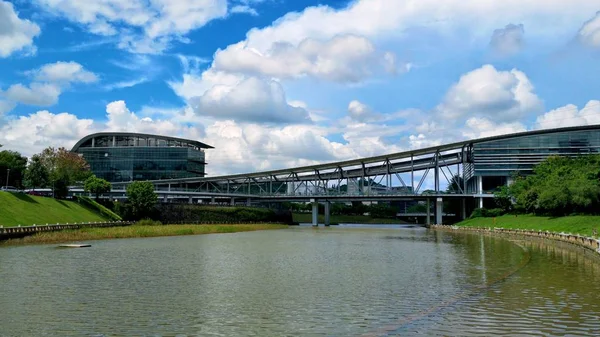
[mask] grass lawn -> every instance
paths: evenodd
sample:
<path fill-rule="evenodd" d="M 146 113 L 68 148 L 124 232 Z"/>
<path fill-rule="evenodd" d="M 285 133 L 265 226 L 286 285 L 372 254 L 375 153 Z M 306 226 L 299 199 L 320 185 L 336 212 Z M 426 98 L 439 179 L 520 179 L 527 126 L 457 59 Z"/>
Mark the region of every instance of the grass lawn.
<path fill-rule="evenodd" d="M 68 230 L 53 232 L 46 232 L 40 233 L 20 239 L 13 239 L 0 243 L 0 245 L 39 244 L 62 243 L 78 241 L 84 241 L 106 239 L 154 237 L 169 236 L 192 235 L 220 233 L 229 233 L 288 228 L 288 225 L 266 224 L 236 224 L 234 225 L 171 225 L 141 226 L 135 225 L 123 227 L 89 228 L 84 228 L 76 230 Z"/>
<path fill-rule="evenodd" d="M 29 226 L 34 224 L 59 223 L 90 222 L 111 220 L 96 212 L 79 204 L 76 202 L 60 200 L 47 197 L 41 197 L 18 193 L 0 192 L 0 225 L 7 227 L 20 225 L 25 226 Z"/>
<path fill-rule="evenodd" d="M 379 218 L 371 218 L 370 216 L 356 215 L 330 215 L 330 223 L 340 223 L 345 224 L 349 223 L 354 224 L 404 224 L 407 222 L 400 220 L 395 219 Z M 293 221 L 301 223 L 312 223 L 312 213 L 293 213 Z M 324 215 L 319 215 L 318 220 L 320 223 L 324 223 Z"/>
<path fill-rule="evenodd" d="M 595 227 L 600 233 L 600 216 L 577 216 L 555 217 L 550 217 L 527 215 L 505 215 L 497 218 L 478 218 L 465 220 L 456 224 L 456 226 L 477 227 L 498 227 L 510 229 L 516 229 L 539 230 L 545 231 L 560 232 L 583 235 L 591 237 Z"/>

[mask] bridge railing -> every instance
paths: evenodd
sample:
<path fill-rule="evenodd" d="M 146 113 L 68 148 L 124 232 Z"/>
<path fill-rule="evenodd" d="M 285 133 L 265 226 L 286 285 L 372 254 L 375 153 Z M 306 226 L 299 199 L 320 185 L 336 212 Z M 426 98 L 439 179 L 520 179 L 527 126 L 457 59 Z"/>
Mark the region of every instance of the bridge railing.
<path fill-rule="evenodd" d="M 64 230 L 70 230 L 94 227 L 109 227 L 128 226 L 132 224 L 132 222 L 124 221 L 114 221 L 110 222 L 83 222 L 79 223 L 53 224 L 45 224 L 41 225 L 35 224 L 31 226 L 21 226 L 21 225 L 10 227 L 5 227 L 0 225 L 0 240 L 23 237 L 26 236 L 44 232 L 48 232 Z"/>

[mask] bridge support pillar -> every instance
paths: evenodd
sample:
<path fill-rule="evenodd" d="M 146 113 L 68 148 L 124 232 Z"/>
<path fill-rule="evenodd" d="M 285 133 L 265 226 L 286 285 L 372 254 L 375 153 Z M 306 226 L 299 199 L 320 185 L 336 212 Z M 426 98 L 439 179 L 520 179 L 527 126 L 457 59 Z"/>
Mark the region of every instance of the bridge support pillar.
<path fill-rule="evenodd" d="M 431 225 L 430 211 L 431 211 L 430 199 L 428 197 L 426 200 L 426 225 Z"/>
<path fill-rule="evenodd" d="M 213 197 L 215 196 L 211 197 L 211 204 L 215 204 L 215 197 Z"/>
<path fill-rule="evenodd" d="M 249 197 L 246 202 L 246 206 L 249 207 L 251 206 L 251 200 Z"/>
<path fill-rule="evenodd" d="M 230 206 L 235 206 L 235 198 L 232 197 L 230 201 Z"/>
<path fill-rule="evenodd" d="M 465 220 L 467 218 L 466 207 L 466 200 L 467 199 L 463 198 L 461 200 L 461 220 Z"/>
<path fill-rule="evenodd" d="M 166 193 L 163 198 L 164 203 L 168 203 L 168 196 Z"/>
<path fill-rule="evenodd" d="M 330 226 L 330 207 L 331 203 L 328 201 L 327 200 L 324 204 L 324 220 L 325 226 Z"/>
<path fill-rule="evenodd" d="M 188 197 L 188 202 L 189 204 L 193 204 L 193 197 L 191 196 Z"/>
<path fill-rule="evenodd" d="M 478 176 L 476 177 L 477 187 L 477 193 L 479 194 L 483 194 L 483 178 L 482 176 Z M 477 198 L 478 208 L 483 208 L 483 199 L 484 198 L 481 197 Z"/>
<path fill-rule="evenodd" d="M 312 225 L 314 226 L 318 226 L 318 208 L 319 204 L 317 200 L 315 199 L 311 199 L 312 207 Z"/>
<path fill-rule="evenodd" d="M 436 207 L 435 211 L 436 219 L 436 224 L 442 224 L 443 222 L 443 218 L 442 220 L 443 214 L 443 199 L 441 198 L 436 198 L 436 203 L 435 207 Z"/>

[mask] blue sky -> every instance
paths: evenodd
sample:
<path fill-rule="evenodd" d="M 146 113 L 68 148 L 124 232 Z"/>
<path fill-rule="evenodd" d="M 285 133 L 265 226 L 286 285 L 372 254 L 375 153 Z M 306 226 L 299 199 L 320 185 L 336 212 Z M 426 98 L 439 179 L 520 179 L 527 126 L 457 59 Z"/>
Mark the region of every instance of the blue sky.
<path fill-rule="evenodd" d="M 92 2 L 73 0 L 0 0 L 0 97 L 0 144 L 30 156 L 47 146 L 71 146 L 87 133 L 109 130 L 156 133 L 197 139 L 217 147 L 207 154 L 211 175 L 284 167 L 383 154 L 464 139 L 543 128 L 600 123 L 600 0 L 506 0 L 493 2 L 472 0 L 419 1 L 381 0 L 332 1 L 248 0 L 99 0 Z"/>

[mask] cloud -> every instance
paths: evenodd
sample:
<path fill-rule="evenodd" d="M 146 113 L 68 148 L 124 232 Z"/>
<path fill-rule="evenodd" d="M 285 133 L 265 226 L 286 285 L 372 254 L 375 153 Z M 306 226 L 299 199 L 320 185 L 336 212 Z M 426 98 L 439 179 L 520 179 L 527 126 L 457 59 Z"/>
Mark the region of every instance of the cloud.
<path fill-rule="evenodd" d="M 4 100 L 0 100 L 0 117 L 4 114 L 11 111 L 16 105 L 15 103 L 10 101 Z"/>
<path fill-rule="evenodd" d="M 579 31 L 578 35 L 579 39 L 583 44 L 591 47 L 600 48 L 600 11 L 598 11 L 594 17 L 586 22 L 584 24 Z"/>
<path fill-rule="evenodd" d="M 225 17 L 227 13 L 227 0 L 189 0 L 185 1 L 157 0 L 148 1 L 142 0 L 121 1 L 117 0 L 97 0 L 92 2 L 75 0 L 35 0 L 38 4 L 56 15 L 64 17 L 87 28 L 93 34 L 108 36 L 117 35 L 121 37 L 120 47 L 130 49 L 144 53 L 159 52 L 167 48 L 172 40 L 176 40 L 191 31 L 203 26 L 212 20 Z"/>
<path fill-rule="evenodd" d="M 589 125 L 600 124 L 600 101 L 596 100 L 590 100 L 580 111 L 576 105 L 571 104 L 552 110 L 542 115 L 537 117 L 534 128 L 539 129 L 543 129 L 563 127 L 583 125 Z"/>
<path fill-rule="evenodd" d="M 354 100 L 349 103 L 348 108 L 348 114 L 350 117 L 352 119 L 359 122 L 370 122 L 377 121 L 383 119 L 383 115 L 374 111 L 367 105 L 356 100 Z"/>
<path fill-rule="evenodd" d="M 93 73 L 84 69 L 79 63 L 73 62 L 58 62 L 47 64 L 37 69 L 27 71 L 26 74 L 33 77 L 34 81 L 27 86 L 20 84 L 11 85 L 6 91 L 0 93 L 7 101 L 22 103 L 22 104 L 47 107 L 57 103 L 60 95 L 63 91 L 69 89 L 73 83 L 92 83 L 97 81 L 98 77 Z"/>
<path fill-rule="evenodd" d="M 232 13 L 243 13 L 248 14 L 254 16 L 258 16 L 258 12 L 253 8 L 249 7 L 251 6 L 243 5 L 235 5 L 237 6 L 233 6 L 230 11 Z"/>
<path fill-rule="evenodd" d="M 15 11 L 13 6 L 10 2 L 2 1 L 0 0 L 0 57 L 9 57 L 12 53 L 23 50 L 30 53 L 35 52 L 35 47 L 33 44 L 33 39 L 40 34 L 41 31 L 38 25 L 26 19 L 20 19 Z"/>
<path fill-rule="evenodd" d="M 5 124 L 0 126 L 0 142 L 8 148 L 18 151 L 27 156 L 37 153 L 49 146 L 57 147 L 62 146 L 69 148 L 74 145 L 76 141 L 86 135 L 95 131 L 93 127 L 93 121 L 89 119 L 80 119 L 76 116 L 71 114 L 65 113 L 54 114 L 48 111 L 44 110 L 29 115 L 7 120 Z"/>
<path fill-rule="evenodd" d="M 144 77 L 140 77 L 140 78 L 133 79 L 131 80 L 121 81 L 106 85 L 104 87 L 105 90 L 110 91 L 117 89 L 120 89 L 132 87 L 143 83 L 148 82 L 148 78 Z"/>
<path fill-rule="evenodd" d="M 500 29 L 496 29 L 493 33 L 490 43 L 491 48 L 498 54 L 504 56 L 508 56 L 513 55 L 521 51 L 524 45 L 524 32 L 525 34 L 524 26 L 521 24 L 517 25 L 513 24 L 509 24 L 504 28 Z"/>
<path fill-rule="evenodd" d="M 374 45 L 364 37 L 349 34 L 337 36 L 325 41 L 309 38 L 302 41 L 296 46 L 290 43 L 282 42 L 273 44 L 271 48 L 263 53 L 255 49 L 247 48 L 243 42 L 229 46 L 224 50 L 217 51 L 214 58 L 213 66 L 214 70 L 257 75 L 270 76 L 280 78 L 297 78 L 305 76 L 310 76 L 336 82 L 359 82 L 370 76 L 378 65 L 385 65 L 390 72 L 396 72 L 395 57 L 390 53 L 377 55 Z"/>
<path fill-rule="evenodd" d="M 308 113 L 304 108 L 292 106 L 288 104 L 282 87 L 277 81 L 248 77 L 233 86 L 219 85 L 214 86 L 201 95 L 190 99 L 190 104 L 199 115 L 213 117 L 221 119 L 232 119 L 240 121 L 258 121 L 268 123 L 301 123 L 310 121 Z"/>
<path fill-rule="evenodd" d="M 58 62 L 50 64 L 47 64 L 36 70 L 28 72 L 30 74 L 34 76 L 34 80 L 40 82 L 48 82 L 68 84 L 77 82 L 84 83 L 92 83 L 98 81 L 98 77 L 93 73 L 84 69 L 82 65 L 76 62 L 70 61 L 72 62 Z"/>
<path fill-rule="evenodd" d="M 466 116 L 483 117 L 489 117 L 500 121 L 513 120 L 524 116 L 530 113 L 540 111 L 543 104 L 534 92 L 534 88 L 525 73 L 515 69 L 508 71 L 498 71 L 493 65 L 485 65 L 482 67 L 474 70 L 462 76 L 457 83 L 452 86 L 446 94 L 443 101 L 436 109 L 439 115 L 446 119 L 455 119 Z"/>
<path fill-rule="evenodd" d="M 4 97 L 10 101 L 28 105 L 41 106 L 50 106 L 55 104 L 58 102 L 58 98 L 61 93 L 61 88 L 55 84 L 45 83 L 31 83 L 28 87 L 21 84 L 16 84 L 11 86 L 3 93 Z"/>
<path fill-rule="evenodd" d="M 468 119 L 465 124 L 465 128 L 462 129 L 463 136 L 467 139 L 474 139 L 520 132 L 527 131 L 527 128 L 521 122 L 514 122 L 498 123 L 487 118 L 475 117 Z"/>

